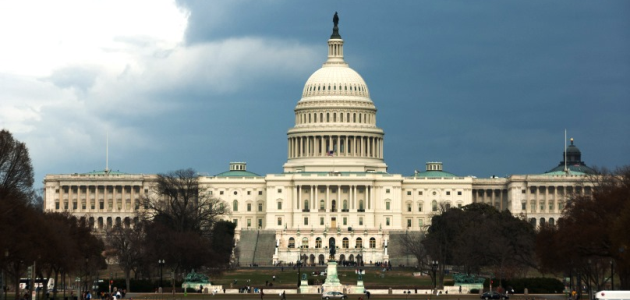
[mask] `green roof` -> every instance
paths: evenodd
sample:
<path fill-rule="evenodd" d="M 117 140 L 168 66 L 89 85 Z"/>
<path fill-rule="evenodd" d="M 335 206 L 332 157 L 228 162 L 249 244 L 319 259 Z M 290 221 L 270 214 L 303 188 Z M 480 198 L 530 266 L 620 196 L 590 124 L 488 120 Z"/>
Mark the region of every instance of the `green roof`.
<path fill-rule="evenodd" d="M 457 176 L 451 173 L 443 171 L 437 171 L 431 170 L 433 171 L 426 171 L 417 173 L 412 177 L 421 178 L 426 178 L 424 177 L 431 178 L 448 178 L 457 177 Z"/>
<path fill-rule="evenodd" d="M 261 176 L 257 174 L 252 172 L 239 170 L 234 170 L 232 171 L 228 171 L 217 174 L 216 177 L 259 177 Z"/>
<path fill-rule="evenodd" d="M 94 171 L 86 173 L 81 174 L 84 175 L 128 175 L 130 174 L 126 173 L 118 171 L 108 170 L 110 171 L 100 170 L 98 171 L 94 170 Z"/>
<path fill-rule="evenodd" d="M 563 171 L 552 171 L 545 173 L 541 174 L 543 175 L 548 176 L 565 176 L 569 175 L 578 176 L 585 176 L 586 174 L 587 173 L 577 171 L 569 170 L 568 174 Z"/>

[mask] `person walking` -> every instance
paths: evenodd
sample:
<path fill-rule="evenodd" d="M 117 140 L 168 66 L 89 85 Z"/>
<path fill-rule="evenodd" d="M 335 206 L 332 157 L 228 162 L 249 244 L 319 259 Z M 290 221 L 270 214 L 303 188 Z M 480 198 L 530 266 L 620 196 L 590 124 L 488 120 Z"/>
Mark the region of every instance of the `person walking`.
<path fill-rule="evenodd" d="M 262 300 L 264 297 L 264 293 L 262 288 L 261 287 L 260 294 L 260 299 Z"/>

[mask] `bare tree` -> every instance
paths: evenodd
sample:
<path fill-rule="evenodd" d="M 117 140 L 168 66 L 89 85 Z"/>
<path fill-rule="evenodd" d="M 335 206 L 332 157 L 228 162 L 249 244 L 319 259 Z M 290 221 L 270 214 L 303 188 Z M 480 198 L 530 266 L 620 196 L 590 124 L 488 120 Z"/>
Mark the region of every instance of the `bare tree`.
<path fill-rule="evenodd" d="M 28 203 L 32 195 L 33 175 L 33 169 L 29 155 L 28 149 L 25 144 L 14 139 L 11 133 L 6 130 L 0 130 L 0 199 L 4 199 L 11 195 L 13 199 L 20 199 Z"/>
<path fill-rule="evenodd" d="M 132 290 L 130 285 L 131 271 L 138 267 L 145 253 L 143 245 L 144 233 L 142 223 L 133 225 L 133 228 L 123 228 L 122 226 L 118 225 L 107 231 L 105 240 L 110 251 L 107 251 L 108 254 L 116 258 L 120 267 L 124 270 L 127 291 L 131 292 Z"/>
<path fill-rule="evenodd" d="M 197 232 L 208 235 L 213 225 L 217 221 L 219 216 L 230 213 L 226 204 L 219 199 L 213 197 L 201 187 L 200 188 L 198 177 L 193 169 L 183 169 L 159 175 L 152 191 L 142 199 L 146 208 L 141 216 L 144 220 L 153 220 L 161 223 L 177 232 Z"/>

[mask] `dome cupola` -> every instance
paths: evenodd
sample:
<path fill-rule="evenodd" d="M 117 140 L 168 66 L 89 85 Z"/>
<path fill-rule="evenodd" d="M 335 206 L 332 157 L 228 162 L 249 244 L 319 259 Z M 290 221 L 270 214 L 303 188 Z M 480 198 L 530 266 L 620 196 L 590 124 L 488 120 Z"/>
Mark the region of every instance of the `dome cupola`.
<path fill-rule="evenodd" d="M 288 161 L 284 166 L 285 172 L 297 172 L 322 171 L 383 172 L 387 170 L 383 159 L 383 130 L 376 126 L 376 108 L 371 99 L 367 85 L 362 77 L 344 61 L 344 42 L 339 32 L 339 18 L 336 12 L 333 18 L 333 32 L 328 42 L 328 53 L 326 62 L 307 79 L 301 98 L 295 109 L 295 126 L 288 131 L 289 147 Z"/>

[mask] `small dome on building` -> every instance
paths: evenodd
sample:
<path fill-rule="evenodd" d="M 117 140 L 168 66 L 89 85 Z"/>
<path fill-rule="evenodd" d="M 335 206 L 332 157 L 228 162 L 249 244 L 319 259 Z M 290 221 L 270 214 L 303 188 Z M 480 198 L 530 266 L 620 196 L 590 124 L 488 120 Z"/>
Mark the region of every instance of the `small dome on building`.
<path fill-rule="evenodd" d="M 451 173 L 444 171 L 443 170 L 443 166 L 442 162 L 427 162 L 426 165 L 426 170 L 422 172 L 415 171 L 414 177 L 419 178 L 450 178 L 457 177 L 457 176 Z"/>
<path fill-rule="evenodd" d="M 214 176 L 219 177 L 259 177 L 261 176 L 257 174 L 246 170 L 246 162 L 230 162 L 230 167 L 229 171 L 223 172 L 216 175 Z"/>
<path fill-rule="evenodd" d="M 566 171 L 581 173 L 586 174 L 596 174 L 596 171 L 586 165 L 581 159 L 581 152 L 578 147 L 574 145 L 574 140 L 572 137 L 570 140 L 570 144 L 563 153 L 563 160 L 554 168 L 544 173 L 549 175 L 550 173 L 559 174 L 556 172 L 564 172 L 566 167 Z M 566 156 L 566 162 L 564 161 Z"/>

